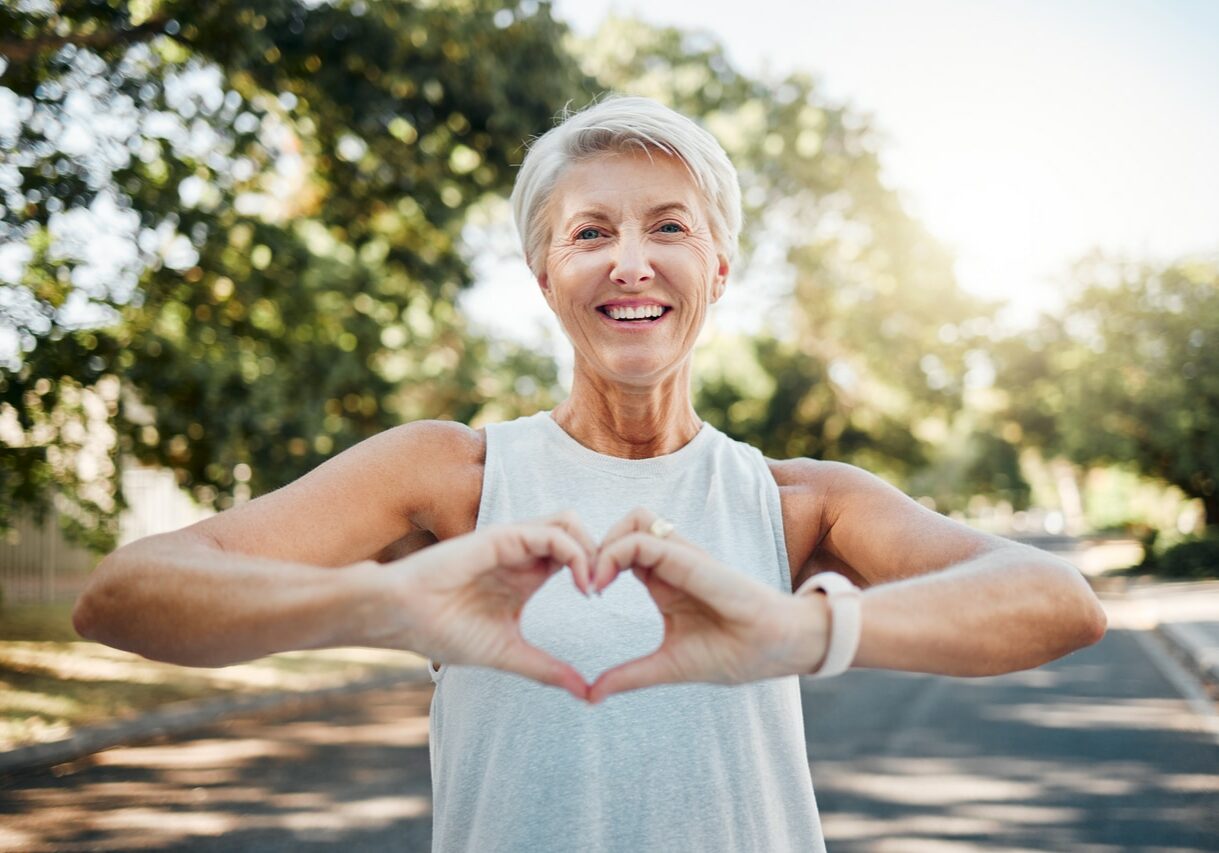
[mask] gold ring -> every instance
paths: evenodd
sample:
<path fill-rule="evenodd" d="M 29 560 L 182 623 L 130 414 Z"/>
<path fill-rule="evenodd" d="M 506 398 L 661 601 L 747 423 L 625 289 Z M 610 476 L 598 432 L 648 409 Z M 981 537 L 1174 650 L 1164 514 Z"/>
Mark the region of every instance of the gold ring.
<path fill-rule="evenodd" d="M 670 522 L 663 518 L 657 517 L 650 526 L 649 531 L 651 534 L 659 538 L 666 538 L 674 529 L 674 525 Z"/>

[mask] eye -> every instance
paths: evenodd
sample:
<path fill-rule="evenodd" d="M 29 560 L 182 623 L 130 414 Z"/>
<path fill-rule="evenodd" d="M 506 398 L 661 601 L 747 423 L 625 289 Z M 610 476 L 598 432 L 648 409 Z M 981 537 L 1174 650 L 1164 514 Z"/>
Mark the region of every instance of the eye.
<path fill-rule="evenodd" d="M 596 228 L 588 227 L 577 232 L 576 237 L 577 240 L 591 240 L 602 236 L 600 230 Z"/>
<path fill-rule="evenodd" d="M 666 222 L 659 226 L 658 230 L 664 233 L 673 234 L 684 233 L 685 229 L 683 226 L 675 222 Z"/>

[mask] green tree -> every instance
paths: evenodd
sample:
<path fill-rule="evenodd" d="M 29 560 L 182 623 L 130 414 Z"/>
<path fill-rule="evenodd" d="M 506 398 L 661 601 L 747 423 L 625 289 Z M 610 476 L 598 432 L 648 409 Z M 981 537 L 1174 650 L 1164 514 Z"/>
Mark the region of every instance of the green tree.
<path fill-rule="evenodd" d="M 1208 529 L 1219 527 L 1219 345 L 1219 262 L 1212 260 L 1183 261 L 1165 266 L 1119 261 L 1095 254 L 1076 263 L 1072 277 L 1078 287 L 1061 311 L 1044 317 L 1037 329 L 995 347 L 999 387 L 1006 389 L 1006 414 L 1031 443 L 1082 465 L 1118 464 L 1172 485 L 1203 503 Z"/>
<path fill-rule="evenodd" d="M 0 244 L 6 244 L 3 269 L 21 268 L 1 284 L 0 323 L 20 342 L 20 355 L 0 372 L 0 417 L 9 420 L 0 467 L 0 530 L 23 505 L 42 514 L 54 496 L 72 537 L 103 551 L 113 547 L 122 497 L 118 485 L 123 454 L 170 468 L 204 505 L 231 506 L 242 462 L 254 495 L 291 481 L 344 447 L 402 421 L 437 415 L 467 420 L 490 403 L 506 414 L 550 401 L 556 378 L 550 361 L 470 335 L 452 305 L 470 277 L 458 243 L 465 210 L 482 196 L 508 188 L 522 142 L 588 84 L 560 47 L 564 31 L 545 3 L 478 0 L 432 5 L 393 0 L 344 0 L 306 5 L 294 0 L 223 0 L 203 5 L 170 0 L 7 4 L 0 11 L 0 112 L 17 118 L 0 125 Z M 81 470 L 82 421 L 96 408 L 118 437 L 101 472 Z M 533 379 L 515 385 L 497 366 Z"/>
<path fill-rule="evenodd" d="M 925 462 L 927 443 L 919 434 L 922 420 L 949 420 L 961 407 L 968 360 L 981 352 L 990 330 L 988 306 L 957 288 L 951 257 L 903 207 L 899 195 L 883 183 L 878 155 L 881 142 L 867 118 L 846 105 L 833 103 L 810 76 L 796 72 L 774 80 L 751 77 L 732 65 L 720 43 L 706 35 L 611 18 L 597 35 L 574 48 L 586 71 L 612 89 L 654 97 L 700 119 L 722 142 L 740 173 L 745 210 L 744 244 L 754 259 L 734 273 L 734 281 L 782 278 L 768 333 L 725 347 L 720 358 L 705 358 L 697 404 L 710 422 L 776 456 L 806 455 L 850 460 L 902 476 Z"/>

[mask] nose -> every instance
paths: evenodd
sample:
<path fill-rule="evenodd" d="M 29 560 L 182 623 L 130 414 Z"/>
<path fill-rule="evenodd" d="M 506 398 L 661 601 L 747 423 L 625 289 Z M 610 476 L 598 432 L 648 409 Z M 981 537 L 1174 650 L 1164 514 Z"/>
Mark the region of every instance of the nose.
<path fill-rule="evenodd" d="M 633 288 L 650 283 L 655 277 L 641 236 L 623 233 L 618 239 L 610 275 L 612 280 L 621 287 Z"/>

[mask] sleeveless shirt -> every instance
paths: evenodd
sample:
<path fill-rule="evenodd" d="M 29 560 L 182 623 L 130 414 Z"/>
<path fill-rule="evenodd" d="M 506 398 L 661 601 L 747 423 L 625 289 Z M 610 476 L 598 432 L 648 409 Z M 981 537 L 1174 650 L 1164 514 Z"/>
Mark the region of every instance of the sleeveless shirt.
<path fill-rule="evenodd" d="M 438 664 L 428 726 L 433 790 L 433 850 L 622 853 L 665 851 L 802 853 L 825 850 L 807 757 L 797 675 L 728 686 L 697 683 L 663 685 L 617 694 L 593 707 L 558 689 L 494 668 Z M 487 427 L 484 482 L 476 526 L 530 520 L 572 508 L 596 543 L 632 508 L 644 505 L 673 522 L 678 533 L 723 563 L 780 590 L 791 591 L 778 488 L 760 452 L 704 423 L 695 438 L 672 454 L 634 461 L 600 454 L 576 442 L 546 412 Z M 552 576 L 527 603 L 520 617 L 524 639 L 573 665 L 589 683 L 610 666 L 652 652 L 663 639 L 663 620 L 643 585 L 627 570 L 600 597 L 584 598 L 565 569 Z"/>

